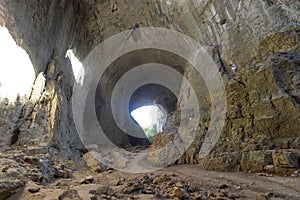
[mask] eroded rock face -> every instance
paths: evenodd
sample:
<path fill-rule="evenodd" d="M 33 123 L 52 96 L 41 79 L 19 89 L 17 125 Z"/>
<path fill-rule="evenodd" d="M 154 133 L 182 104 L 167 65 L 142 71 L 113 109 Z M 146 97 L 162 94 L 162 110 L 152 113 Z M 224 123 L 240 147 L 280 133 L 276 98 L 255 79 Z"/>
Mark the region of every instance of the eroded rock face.
<path fill-rule="evenodd" d="M 195 138 L 196 148 L 192 145 L 183 157 L 179 159 L 179 163 L 198 163 L 205 169 L 225 171 L 231 170 L 262 171 L 268 164 L 264 150 L 272 149 L 299 148 L 299 105 L 295 93 L 297 86 L 297 75 L 299 71 L 299 28 L 297 23 L 285 23 L 283 19 L 275 21 L 271 19 L 267 20 L 267 16 L 275 16 L 284 11 L 268 12 L 255 19 L 254 18 L 259 12 L 258 5 L 267 10 L 276 7 L 275 1 L 271 5 L 260 2 L 251 5 L 244 1 L 242 5 L 249 5 L 247 12 L 239 3 L 237 15 L 236 24 L 232 24 L 227 18 L 230 12 L 226 14 L 216 10 L 216 16 L 226 18 L 226 23 L 222 25 L 209 24 L 217 32 L 217 43 L 220 47 L 209 50 L 215 60 L 223 71 L 223 79 L 226 84 L 227 106 L 227 120 L 221 138 L 211 154 L 201 160 L 197 158 L 202 139 L 201 136 L 208 126 L 206 120 L 202 120 L 199 135 Z M 231 71 L 230 64 L 237 66 L 238 71 Z M 293 22 L 299 21 L 299 16 L 293 14 Z M 219 6 L 213 3 L 208 6 L 215 9 Z M 179 124 L 174 114 L 172 123 Z M 300 165 L 296 165 L 291 171 L 297 169 Z M 269 26 L 269 31 L 265 30 Z M 217 62 L 221 59 L 221 63 Z"/>
<path fill-rule="evenodd" d="M 277 149 L 300 149 L 300 100 L 299 96 L 300 46 L 300 18 L 299 14 L 300 2 L 280 1 L 272 0 L 268 1 L 258 0 L 254 2 L 250 0 L 214 1 L 209 0 L 194 2 L 173 1 L 168 3 L 164 1 L 119 1 L 112 4 L 108 1 L 70 1 L 66 0 L 49 2 L 41 1 L 19 1 L 3 0 L 0 5 L 0 24 L 7 27 L 17 42 L 28 52 L 36 72 L 36 82 L 42 73 L 44 77 L 44 84 L 34 84 L 34 88 L 42 88 L 42 92 L 38 92 L 23 105 L 15 105 L 7 112 L 14 113 L 13 117 L 1 113 L 0 130 L 6 139 L 3 146 L 7 149 L 9 140 L 18 145 L 39 145 L 55 147 L 62 156 L 70 156 L 73 152 L 78 156 L 82 146 L 72 119 L 71 100 L 74 77 L 70 63 L 65 57 L 66 50 L 70 48 L 75 50 L 76 54 L 82 61 L 91 50 L 101 42 L 115 34 L 136 27 L 164 27 L 179 31 L 193 38 L 206 48 L 218 67 L 226 87 L 227 103 L 226 122 L 218 143 L 211 154 L 203 159 L 199 159 L 198 153 L 209 123 L 210 107 L 209 92 L 206 90 L 197 95 L 202 96 L 201 104 L 204 111 L 200 123 L 200 127 L 191 146 L 177 163 L 200 164 L 204 169 L 260 171 L 277 167 L 276 163 L 269 163 L 265 151 Z M 182 73 L 201 91 L 205 84 L 190 71 L 186 70 Z M 176 131 L 179 124 L 176 110 L 168 119 L 174 118 L 167 126 L 169 132 Z M 128 137 L 123 134 L 116 134 L 111 136 L 113 140 L 118 141 L 121 146 L 130 146 Z M 108 71 L 107 79 L 121 77 L 125 71 L 115 70 L 112 74 Z M 7 102 L 1 100 L 0 109 L 7 108 Z M 108 91 L 99 92 L 103 95 L 111 93 L 113 88 L 108 86 Z M 116 123 L 108 121 L 102 122 L 111 126 Z M 179 100 L 184 100 L 187 94 L 183 94 Z M 101 105 L 97 108 L 106 109 L 99 99 Z M 233 65 L 238 68 L 234 72 L 231 68 Z M 179 65 L 179 69 L 186 69 Z"/>
<path fill-rule="evenodd" d="M 165 167 L 171 165 L 173 165 L 179 156 L 183 153 L 185 149 L 182 141 L 178 134 L 174 133 L 161 133 L 154 136 L 153 143 L 150 148 L 148 153 L 148 157 L 147 158 L 148 162 L 155 166 L 160 167 Z"/>
<path fill-rule="evenodd" d="M 13 106 L 19 102 L 9 104 L 14 108 L 7 108 L 6 102 L 1 100 L 1 125 L 1 134 L 8 136 L 5 143 L 1 141 L 1 146 L 6 149 L 10 144 L 27 145 L 31 145 L 54 146 L 58 149 L 65 151 L 63 154 L 71 155 L 70 146 L 77 146 L 81 149 L 81 144 L 72 121 L 70 100 L 72 91 L 73 77 L 71 66 L 65 55 L 68 43 L 72 42 L 73 34 L 70 28 L 73 24 L 75 11 L 78 5 L 75 1 L 68 5 L 66 1 L 62 1 L 50 3 L 33 1 L 20 2 L 18 1 L 2 1 L 0 5 L 0 25 L 6 27 L 15 40 L 17 44 L 23 48 L 28 54 L 31 60 L 36 75 L 35 82 L 32 86 L 32 94 L 27 96 L 19 106 Z M 6 115 L 11 112 L 15 115 Z"/>

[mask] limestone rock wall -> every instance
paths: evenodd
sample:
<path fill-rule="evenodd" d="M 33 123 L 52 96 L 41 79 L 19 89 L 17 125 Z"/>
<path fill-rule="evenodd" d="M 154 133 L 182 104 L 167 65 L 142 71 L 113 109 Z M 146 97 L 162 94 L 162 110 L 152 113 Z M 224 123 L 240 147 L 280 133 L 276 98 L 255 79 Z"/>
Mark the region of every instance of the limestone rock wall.
<path fill-rule="evenodd" d="M 71 5 L 69 1 L 37 1 L 33 0 L 27 1 L 7 1 L 5 0 L 0 2 L 0 25 L 7 28 L 19 46 L 26 50 L 32 62 L 36 75 L 35 83 L 32 86 L 32 91 L 31 96 L 27 96 L 22 105 L 9 108 L 5 101 L 1 101 L 1 137 L 4 137 L 6 142 L 1 142 L 2 148 L 8 148 L 11 144 L 20 145 L 34 145 L 50 147 L 51 146 L 66 156 L 71 155 L 70 146 L 82 149 L 81 143 L 78 138 L 72 117 L 71 106 L 70 101 L 72 93 L 72 87 L 74 79 L 70 62 L 65 57 L 66 52 L 74 37 L 74 28 L 76 20 L 76 12 L 78 4 L 72 1 Z M 8 114 L 13 112 L 13 117 Z"/>

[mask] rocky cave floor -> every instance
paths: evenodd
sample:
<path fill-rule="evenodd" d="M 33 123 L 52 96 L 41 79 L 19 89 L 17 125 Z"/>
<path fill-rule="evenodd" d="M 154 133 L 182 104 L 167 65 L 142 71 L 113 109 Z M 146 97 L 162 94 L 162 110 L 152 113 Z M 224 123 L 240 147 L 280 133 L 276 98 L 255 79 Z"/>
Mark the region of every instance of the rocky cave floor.
<path fill-rule="evenodd" d="M 282 177 L 270 174 L 260 173 L 230 172 L 217 172 L 200 170 L 198 166 L 194 165 L 180 165 L 168 167 L 152 173 L 138 174 L 131 174 L 107 168 L 97 173 L 92 173 L 86 169 L 82 161 L 69 160 L 59 161 L 49 157 L 45 148 L 33 147 L 23 147 L 4 151 L 0 153 L 0 200 L 4 199 L 13 200 L 17 199 L 32 200 L 70 200 L 89 199 L 93 200 L 102 199 L 300 199 L 300 183 L 299 172 L 296 170 L 294 175 L 287 177 Z"/>

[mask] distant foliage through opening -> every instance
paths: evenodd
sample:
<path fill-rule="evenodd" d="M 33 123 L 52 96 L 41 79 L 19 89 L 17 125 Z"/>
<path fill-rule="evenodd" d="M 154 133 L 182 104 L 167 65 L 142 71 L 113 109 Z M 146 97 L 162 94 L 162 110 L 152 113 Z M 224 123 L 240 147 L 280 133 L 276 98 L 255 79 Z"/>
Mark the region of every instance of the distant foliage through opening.
<path fill-rule="evenodd" d="M 157 133 L 162 132 L 163 126 L 165 125 L 167 116 L 166 115 L 157 105 L 153 105 L 149 106 L 144 106 L 136 109 L 131 112 L 131 115 L 139 125 L 144 131 L 146 135 L 150 142 L 151 144 L 153 140 L 153 138 Z"/>

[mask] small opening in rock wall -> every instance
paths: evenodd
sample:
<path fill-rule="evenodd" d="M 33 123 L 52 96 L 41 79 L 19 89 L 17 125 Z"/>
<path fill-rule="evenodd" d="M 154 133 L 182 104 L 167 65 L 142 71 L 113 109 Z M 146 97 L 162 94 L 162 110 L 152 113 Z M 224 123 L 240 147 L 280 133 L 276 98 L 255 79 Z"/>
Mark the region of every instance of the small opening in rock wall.
<path fill-rule="evenodd" d="M 82 85 L 83 83 L 84 72 L 85 72 L 82 64 L 78 58 L 77 58 L 72 49 L 68 49 L 66 53 L 66 59 L 67 57 L 70 61 L 72 66 L 73 73 L 76 83 Z"/>
<path fill-rule="evenodd" d="M 136 109 L 131 112 L 131 115 L 133 118 L 139 125 L 144 131 L 146 135 L 150 142 L 151 144 L 154 136 L 158 133 L 163 131 L 163 127 L 165 126 L 167 118 L 167 114 L 164 110 L 164 109 L 157 105 L 151 105 L 149 106 L 143 106 Z"/>

